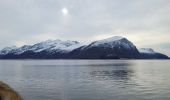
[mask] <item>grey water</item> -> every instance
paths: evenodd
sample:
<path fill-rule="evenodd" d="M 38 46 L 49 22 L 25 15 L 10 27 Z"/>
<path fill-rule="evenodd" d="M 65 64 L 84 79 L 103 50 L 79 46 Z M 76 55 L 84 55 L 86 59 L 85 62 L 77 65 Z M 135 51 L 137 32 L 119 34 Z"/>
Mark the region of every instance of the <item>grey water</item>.
<path fill-rule="evenodd" d="M 0 80 L 7 83 L 17 91 L 23 98 L 23 100 L 170 100 L 170 60 L 0 60 Z"/>

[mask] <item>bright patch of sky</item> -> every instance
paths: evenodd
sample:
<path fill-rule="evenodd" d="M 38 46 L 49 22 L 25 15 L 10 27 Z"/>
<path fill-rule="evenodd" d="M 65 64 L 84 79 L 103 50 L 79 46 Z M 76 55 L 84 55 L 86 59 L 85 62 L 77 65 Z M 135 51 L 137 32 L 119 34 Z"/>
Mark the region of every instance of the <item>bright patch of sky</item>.
<path fill-rule="evenodd" d="M 138 47 L 150 47 L 158 51 L 168 54 L 170 57 L 170 41 L 169 37 L 170 37 L 170 1 L 168 0 L 0 0 L 0 48 L 15 45 L 20 46 L 26 44 L 31 44 L 50 39 L 76 40 L 77 40 L 83 43 L 88 43 L 92 41 L 114 36 L 122 36 L 126 37 L 134 43 Z"/>

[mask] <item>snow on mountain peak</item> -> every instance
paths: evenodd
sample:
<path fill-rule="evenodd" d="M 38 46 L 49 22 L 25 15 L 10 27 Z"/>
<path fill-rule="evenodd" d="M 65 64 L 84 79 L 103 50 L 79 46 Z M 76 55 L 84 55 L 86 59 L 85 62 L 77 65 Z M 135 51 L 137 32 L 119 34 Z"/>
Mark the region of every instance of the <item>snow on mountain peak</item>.
<path fill-rule="evenodd" d="M 149 48 L 140 48 L 137 50 L 141 53 L 153 53 L 151 54 L 156 53 L 153 49 Z"/>
<path fill-rule="evenodd" d="M 99 45 L 104 46 L 108 46 L 113 48 L 113 47 L 117 46 L 121 47 L 119 46 L 122 46 L 128 49 L 135 48 L 135 47 L 132 42 L 128 41 L 126 38 L 119 36 L 113 36 L 115 37 L 107 38 L 102 40 L 96 41 L 90 44 L 88 47 L 101 46 Z"/>
<path fill-rule="evenodd" d="M 108 38 L 101 40 L 99 40 L 92 43 L 96 43 L 100 44 L 113 42 L 118 41 L 123 39 L 127 39 L 126 38 L 119 36 L 116 36 Z"/>
<path fill-rule="evenodd" d="M 3 55 L 10 53 L 16 54 L 20 54 L 26 51 L 40 52 L 45 50 L 50 52 L 51 51 L 57 50 L 55 51 L 60 52 L 69 52 L 76 48 L 80 47 L 81 46 L 83 45 L 76 41 L 69 41 L 71 40 L 64 41 L 57 39 L 55 40 L 48 40 L 38 43 L 37 43 L 33 45 L 25 45 L 18 48 L 16 47 L 7 47 L 1 50 L 0 49 L 0 54 L 4 54 Z"/>
<path fill-rule="evenodd" d="M 40 52 L 44 50 L 50 50 L 48 51 L 55 50 L 59 50 L 63 52 L 68 52 L 72 50 L 81 46 L 81 44 L 79 42 L 75 41 L 69 41 L 71 40 L 63 41 L 58 39 L 56 40 L 49 40 L 38 43 L 32 46 L 33 47 L 29 50 L 31 50 L 35 52 Z"/>
<path fill-rule="evenodd" d="M 102 42 L 111 42 L 123 39 L 126 39 L 123 37 L 119 36 L 116 36 L 108 38 L 101 40 L 98 41 Z"/>
<path fill-rule="evenodd" d="M 12 46 L 10 47 L 6 47 L 1 50 L 0 49 L 0 54 L 4 55 L 7 54 L 12 50 L 18 48 L 16 46 Z"/>

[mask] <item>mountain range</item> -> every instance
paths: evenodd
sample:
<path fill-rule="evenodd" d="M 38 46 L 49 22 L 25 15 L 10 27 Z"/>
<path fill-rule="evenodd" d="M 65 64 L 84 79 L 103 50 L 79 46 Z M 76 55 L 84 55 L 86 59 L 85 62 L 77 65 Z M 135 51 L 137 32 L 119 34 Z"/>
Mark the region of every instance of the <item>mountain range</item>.
<path fill-rule="evenodd" d="M 120 36 L 115 36 L 106 39 L 95 41 L 87 45 L 84 45 L 77 41 L 69 41 L 71 40 L 63 41 L 58 39 L 56 40 L 49 40 L 34 44 L 35 45 L 26 45 L 19 47 L 14 46 L 10 47 L 6 47 L 1 50 L 0 51 L 0 59 L 169 59 L 169 57 L 164 54 L 156 52 L 153 49 L 149 48 L 137 48 L 132 42 L 125 38 Z"/>

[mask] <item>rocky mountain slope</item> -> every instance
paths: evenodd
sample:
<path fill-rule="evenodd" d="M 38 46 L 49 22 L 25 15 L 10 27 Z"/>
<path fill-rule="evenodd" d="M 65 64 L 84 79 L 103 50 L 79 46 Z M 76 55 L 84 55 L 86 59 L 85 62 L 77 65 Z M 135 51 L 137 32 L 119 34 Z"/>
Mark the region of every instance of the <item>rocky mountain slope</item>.
<path fill-rule="evenodd" d="M 158 53 L 151 49 L 144 48 L 138 49 L 137 48 L 132 42 L 127 39 L 123 37 L 118 36 L 114 36 L 116 37 L 113 37 L 101 40 L 95 41 L 87 45 L 83 45 L 80 43 L 76 41 L 71 41 L 53 40 L 49 40 L 45 41 L 32 45 L 25 45 L 21 47 L 18 48 L 14 46 L 12 47 L 7 47 L 1 50 L 0 51 L 0 59 L 168 59 L 168 56 L 164 55 L 165 54 Z"/>

